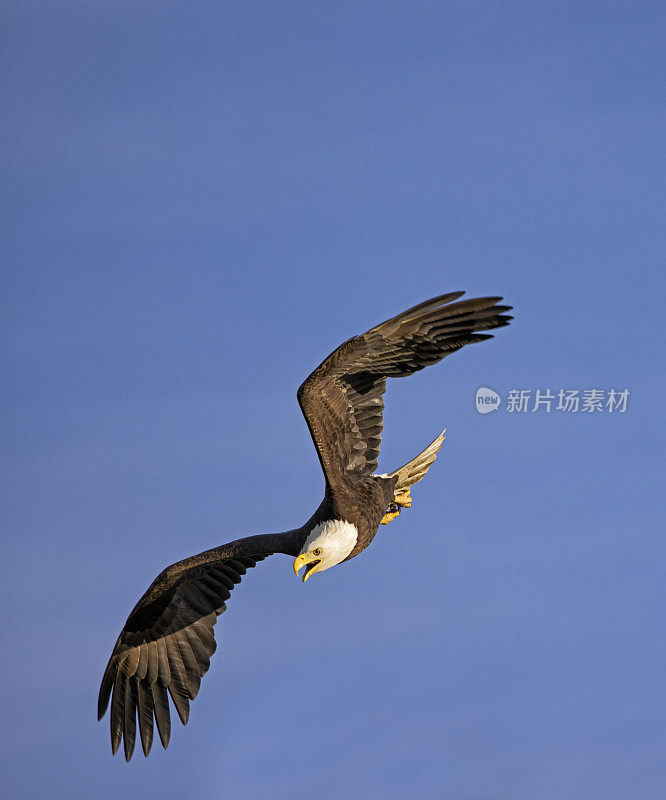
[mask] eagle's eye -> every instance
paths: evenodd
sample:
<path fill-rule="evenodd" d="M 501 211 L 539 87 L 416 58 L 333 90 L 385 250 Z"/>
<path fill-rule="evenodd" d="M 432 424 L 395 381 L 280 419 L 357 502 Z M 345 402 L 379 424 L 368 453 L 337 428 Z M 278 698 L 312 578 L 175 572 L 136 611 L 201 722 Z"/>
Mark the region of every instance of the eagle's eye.
<path fill-rule="evenodd" d="M 318 547 L 312 551 L 312 554 L 316 557 L 322 556 L 321 555 L 322 553 L 322 549 Z"/>

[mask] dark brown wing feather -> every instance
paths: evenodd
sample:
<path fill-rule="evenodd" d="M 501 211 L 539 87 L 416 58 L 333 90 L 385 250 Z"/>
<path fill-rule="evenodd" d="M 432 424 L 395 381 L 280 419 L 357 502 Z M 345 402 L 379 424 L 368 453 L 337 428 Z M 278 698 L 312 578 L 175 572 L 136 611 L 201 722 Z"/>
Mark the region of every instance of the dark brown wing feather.
<path fill-rule="evenodd" d="M 112 748 L 114 755 L 123 739 L 126 761 L 130 759 L 135 745 L 138 711 L 138 726 L 143 752 L 147 756 L 152 746 L 155 721 L 162 745 L 166 748 L 170 737 L 169 695 L 183 725 L 187 723 L 190 703 L 198 693 L 202 676 L 206 673 L 216 646 L 213 629 L 218 617 L 226 608 L 226 601 L 247 570 L 272 553 L 264 552 L 239 554 L 239 543 L 231 543 L 237 547 L 224 546 L 172 565 L 159 575 L 131 613 L 117 641 L 102 680 L 98 703 L 98 719 L 102 718 L 111 699 L 110 719 Z M 251 537 L 255 540 L 268 539 L 256 548 L 263 552 L 271 544 L 270 537 Z"/>
<path fill-rule="evenodd" d="M 310 430 L 328 485 L 340 480 L 354 483 L 372 474 L 377 468 L 382 429 L 383 401 L 387 378 L 408 376 L 468 344 L 493 337 L 479 332 L 507 325 L 512 318 L 503 314 L 512 307 L 497 305 L 501 297 L 480 298 L 454 302 L 465 293 L 456 292 L 428 300 L 374 327 L 366 333 L 348 340 L 335 350 L 305 381 L 298 390 L 298 400 Z"/>

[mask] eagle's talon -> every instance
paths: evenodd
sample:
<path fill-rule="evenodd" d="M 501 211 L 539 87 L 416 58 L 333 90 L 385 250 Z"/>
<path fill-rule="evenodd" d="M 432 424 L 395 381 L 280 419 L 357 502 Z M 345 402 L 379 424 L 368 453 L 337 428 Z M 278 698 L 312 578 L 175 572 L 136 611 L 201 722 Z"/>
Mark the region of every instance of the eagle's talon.
<path fill-rule="evenodd" d="M 408 489 L 395 495 L 394 501 L 389 504 L 387 511 L 379 524 L 387 524 L 399 516 L 402 508 L 408 508 L 412 505 L 412 500 Z"/>
<path fill-rule="evenodd" d="M 408 508 L 412 506 L 412 500 L 409 489 L 407 489 L 402 492 L 396 495 L 395 496 L 395 502 L 398 506 Z"/>
<path fill-rule="evenodd" d="M 392 503 L 389 509 L 380 522 L 380 524 L 385 525 L 387 524 L 399 516 L 400 512 L 399 508 L 395 510 L 391 510 L 391 506 L 395 506 Z"/>

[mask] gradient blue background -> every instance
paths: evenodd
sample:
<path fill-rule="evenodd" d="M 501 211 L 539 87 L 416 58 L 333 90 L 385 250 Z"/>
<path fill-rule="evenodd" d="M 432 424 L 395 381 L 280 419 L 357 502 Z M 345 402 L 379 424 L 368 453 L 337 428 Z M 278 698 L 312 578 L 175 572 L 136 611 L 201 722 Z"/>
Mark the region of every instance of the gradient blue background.
<path fill-rule="evenodd" d="M 639 2 L 408 2 L 11 2 L 3 2 L 3 341 L 2 775 L 3 796 L 15 798 L 436 798 L 444 800 L 662 800 L 666 787 L 663 619 L 663 329 L 664 5 Z M 156 745 L 148 760 L 110 758 L 107 722 L 95 722 L 97 686 L 115 637 L 135 601 L 162 566 L 241 535 L 301 525 L 321 499 L 322 476 L 294 395 L 301 380 L 342 340 L 429 296 L 456 289 L 503 295 L 516 307 L 516 322 L 494 339 L 388 388 L 382 468 L 392 468 L 411 457 L 446 425 L 449 434 L 439 461 L 413 493 L 416 503 L 359 558 L 302 586 L 283 557 L 259 566 L 236 592 L 217 628 L 219 647 L 185 730 L 176 721 L 168 753 Z M 496 388 L 630 388 L 626 414 L 476 414 L 472 397 L 481 384 Z"/>

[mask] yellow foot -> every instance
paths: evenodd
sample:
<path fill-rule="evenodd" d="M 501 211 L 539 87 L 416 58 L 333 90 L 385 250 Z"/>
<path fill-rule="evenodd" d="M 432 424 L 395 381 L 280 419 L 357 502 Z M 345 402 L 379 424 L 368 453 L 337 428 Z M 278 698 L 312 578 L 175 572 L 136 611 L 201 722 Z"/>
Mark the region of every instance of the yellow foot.
<path fill-rule="evenodd" d="M 385 525 L 387 524 L 399 516 L 400 512 L 400 508 L 395 503 L 391 503 L 386 513 L 380 522 L 380 524 Z"/>
<path fill-rule="evenodd" d="M 389 523 L 399 516 L 402 508 L 409 508 L 412 503 L 412 499 L 410 495 L 409 488 L 400 493 L 395 495 L 394 500 L 389 506 L 386 513 L 380 523 L 384 525 Z"/>
<path fill-rule="evenodd" d="M 411 507 L 412 499 L 408 488 L 402 492 L 395 495 L 395 502 L 398 506 L 407 508 Z"/>

